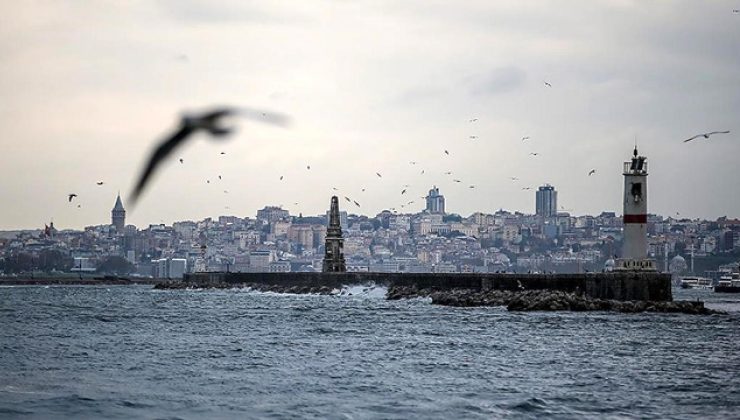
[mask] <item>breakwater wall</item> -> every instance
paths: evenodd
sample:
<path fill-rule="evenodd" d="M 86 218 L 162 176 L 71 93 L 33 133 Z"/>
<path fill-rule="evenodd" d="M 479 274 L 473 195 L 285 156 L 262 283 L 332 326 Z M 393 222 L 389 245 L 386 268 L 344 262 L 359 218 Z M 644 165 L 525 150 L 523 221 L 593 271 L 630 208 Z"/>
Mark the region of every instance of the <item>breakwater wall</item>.
<path fill-rule="evenodd" d="M 238 273 L 215 272 L 186 274 L 184 281 L 198 287 L 214 287 L 226 285 L 256 284 L 286 287 L 319 287 L 340 288 L 344 286 L 373 283 L 390 287 L 411 287 L 419 289 L 439 290 L 466 289 L 481 291 L 496 290 L 548 290 L 577 293 L 593 298 L 629 301 L 672 301 L 670 275 L 656 272 L 625 272 L 570 274 L 530 274 L 496 273 L 351 273 Z"/>

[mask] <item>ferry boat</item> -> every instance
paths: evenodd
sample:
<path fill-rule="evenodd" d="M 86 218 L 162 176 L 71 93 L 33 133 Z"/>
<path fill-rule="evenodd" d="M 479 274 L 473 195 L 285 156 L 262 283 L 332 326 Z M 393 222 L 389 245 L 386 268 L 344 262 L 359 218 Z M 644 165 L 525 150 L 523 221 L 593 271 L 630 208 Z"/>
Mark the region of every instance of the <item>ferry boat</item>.
<path fill-rule="evenodd" d="M 734 273 L 731 275 L 721 277 L 717 285 L 714 289 L 715 292 L 722 293 L 740 293 L 740 273 Z"/>
<path fill-rule="evenodd" d="M 702 277 L 690 276 L 686 276 L 681 279 L 680 283 L 680 287 L 686 289 L 712 289 L 713 287 L 711 279 Z"/>

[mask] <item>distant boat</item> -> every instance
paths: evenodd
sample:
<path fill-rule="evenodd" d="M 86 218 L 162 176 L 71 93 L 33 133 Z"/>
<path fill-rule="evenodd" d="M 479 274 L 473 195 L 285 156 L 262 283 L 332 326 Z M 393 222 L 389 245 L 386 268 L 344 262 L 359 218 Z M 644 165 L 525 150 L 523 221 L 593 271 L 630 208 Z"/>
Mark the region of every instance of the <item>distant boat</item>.
<path fill-rule="evenodd" d="M 712 289 L 713 287 L 711 279 L 702 277 L 691 276 L 681 277 L 680 287 L 686 289 Z"/>
<path fill-rule="evenodd" d="M 721 277 L 717 285 L 714 289 L 715 292 L 720 293 L 740 293 L 740 273 L 737 273 Z"/>

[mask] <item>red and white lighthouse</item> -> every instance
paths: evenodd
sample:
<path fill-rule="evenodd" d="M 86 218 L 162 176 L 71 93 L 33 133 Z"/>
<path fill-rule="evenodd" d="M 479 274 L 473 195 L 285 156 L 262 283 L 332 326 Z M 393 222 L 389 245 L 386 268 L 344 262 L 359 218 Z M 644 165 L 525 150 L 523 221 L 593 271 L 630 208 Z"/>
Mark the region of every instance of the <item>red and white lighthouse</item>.
<path fill-rule="evenodd" d="M 625 162 L 623 173 L 624 177 L 623 236 L 623 246 L 622 259 L 618 261 L 617 269 L 630 270 L 655 270 L 652 260 L 647 258 L 647 164 L 646 157 L 638 155 L 637 147 L 635 147 L 631 161 Z"/>

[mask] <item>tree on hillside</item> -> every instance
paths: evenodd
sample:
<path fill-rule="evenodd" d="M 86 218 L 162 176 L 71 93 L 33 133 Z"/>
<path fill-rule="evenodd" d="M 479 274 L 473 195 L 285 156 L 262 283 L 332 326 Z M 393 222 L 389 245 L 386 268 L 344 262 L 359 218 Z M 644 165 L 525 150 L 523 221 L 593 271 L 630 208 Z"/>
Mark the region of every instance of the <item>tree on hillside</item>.
<path fill-rule="evenodd" d="M 124 258 L 119 256 L 109 256 L 103 259 L 97 268 L 98 272 L 103 274 L 122 275 L 126 275 L 132 273 L 135 269 L 134 265 L 129 262 Z"/>

